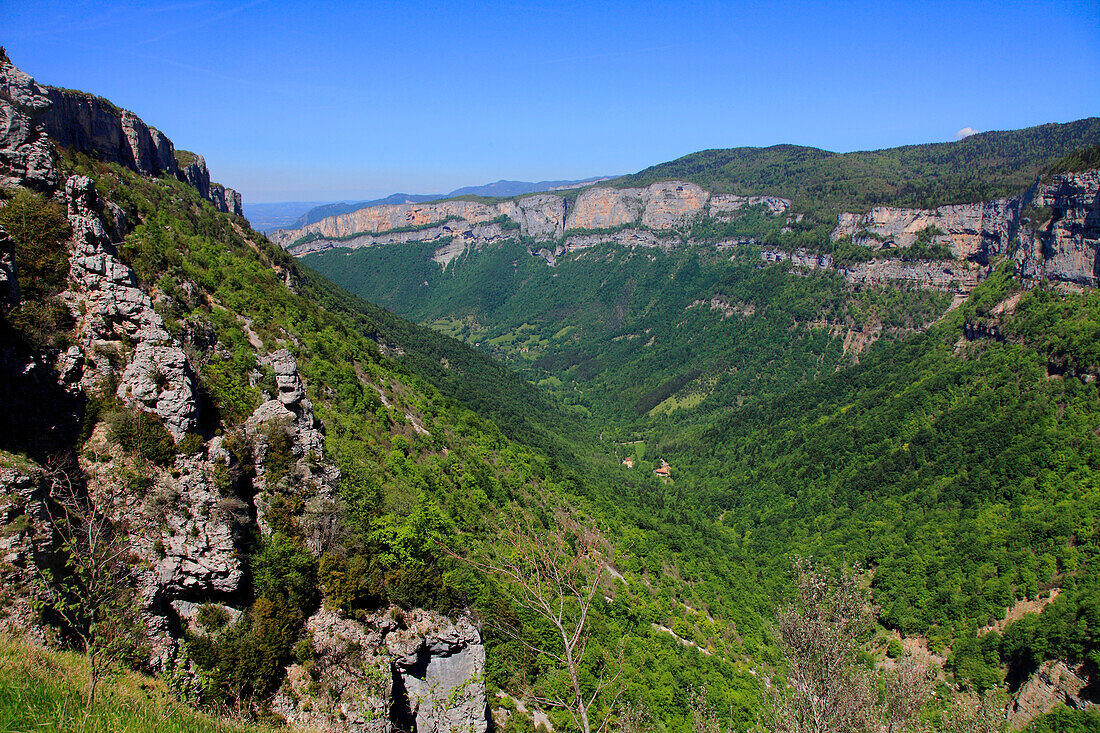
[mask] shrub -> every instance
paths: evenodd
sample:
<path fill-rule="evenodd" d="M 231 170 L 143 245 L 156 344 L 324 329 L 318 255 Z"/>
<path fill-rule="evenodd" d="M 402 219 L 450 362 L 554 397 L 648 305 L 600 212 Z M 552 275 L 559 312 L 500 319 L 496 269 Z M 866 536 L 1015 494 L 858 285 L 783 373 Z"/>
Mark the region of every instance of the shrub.
<path fill-rule="evenodd" d="M 196 617 L 196 622 L 198 626 L 209 632 L 215 632 L 224 629 L 229 623 L 231 619 L 228 611 L 223 607 L 213 604 L 204 604 L 198 611 Z"/>
<path fill-rule="evenodd" d="M 68 271 L 67 249 L 63 242 L 72 234 L 63 212 L 58 204 L 26 189 L 18 189 L 14 194 L 0 209 L 0 224 L 14 241 L 19 283 L 22 297 L 26 300 L 38 300 L 57 293 L 64 287 Z"/>
<path fill-rule="evenodd" d="M 123 449 L 144 459 L 160 465 L 168 465 L 173 461 L 176 454 L 176 447 L 171 435 L 156 415 L 137 409 L 121 409 L 107 416 L 111 439 L 117 442 Z"/>

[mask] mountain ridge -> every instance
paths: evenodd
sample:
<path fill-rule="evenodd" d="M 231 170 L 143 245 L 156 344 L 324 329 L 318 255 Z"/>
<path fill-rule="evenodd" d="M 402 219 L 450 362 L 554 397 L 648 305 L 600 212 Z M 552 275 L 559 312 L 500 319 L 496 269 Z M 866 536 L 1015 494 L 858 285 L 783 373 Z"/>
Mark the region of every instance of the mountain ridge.
<path fill-rule="evenodd" d="M 301 215 L 286 228 L 299 229 L 328 217 L 353 212 L 359 209 L 373 206 L 429 202 L 465 196 L 494 197 L 506 197 L 579 186 L 598 181 L 609 180 L 609 177 L 597 176 L 578 180 L 551 180 L 535 182 L 527 182 L 502 179 L 489 184 L 462 187 L 445 194 L 417 194 L 397 193 L 378 199 L 354 202 L 339 202 L 317 206 Z"/>

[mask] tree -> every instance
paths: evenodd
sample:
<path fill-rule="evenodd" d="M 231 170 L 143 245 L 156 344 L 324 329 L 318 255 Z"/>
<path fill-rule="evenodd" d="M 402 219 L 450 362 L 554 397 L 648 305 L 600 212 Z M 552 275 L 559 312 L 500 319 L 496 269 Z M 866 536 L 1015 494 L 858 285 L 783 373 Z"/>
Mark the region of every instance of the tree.
<path fill-rule="evenodd" d="M 58 540 L 59 561 L 51 567 L 43 562 L 36 565 L 40 611 L 53 615 L 61 622 L 62 630 L 76 638 L 88 658 L 90 671 L 87 705 L 91 708 L 99 684 L 105 675 L 132 650 L 136 620 L 130 546 L 125 537 L 102 509 L 93 506 L 73 459 L 54 459 L 48 467 L 46 477 L 50 488 L 47 509 Z"/>
<path fill-rule="evenodd" d="M 858 662 L 858 655 L 871 628 L 872 608 L 869 590 L 862 582 L 858 568 L 846 568 L 838 573 L 799 557 L 794 563 L 796 579 L 794 600 L 777 613 L 776 629 L 787 664 L 787 689 L 773 688 L 768 695 L 769 728 L 782 733 L 862 733 L 866 731 L 904 732 L 913 728 L 920 710 L 931 694 L 933 677 L 927 668 L 908 659 L 880 678 Z"/>
<path fill-rule="evenodd" d="M 602 578 L 609 567 L 606 558 L 608 544 L 601 531 L 583 523 L 571 511 L 559 510 L 554 513 L 552 526 L 540 528 L 525 511 L 516 508 L 504 519 L 492 543 L 470 556 L 461 556 L 447 549 L 449 554 L 503 581 L 503 588 L 515 604 L 533 613 L 551 625 L 554 631 L 554 644 L 533 643 L 515 624 L 499 623 L 497 629 L 535 653 L 553 660 L 568 677 L 567 692 L 530 693 L 531 698 L 540 705 L 566 710 L 581 733 L 600 733 L 612 719 L 615 706 L 623 690 L 621 653 L 615 669 L 602 668 L 595 682 L 583 682 L 583 670 L 591 660 L 589 617 Z M 597 720 L 592 720 L 596 711 L 601 712 Z"/>

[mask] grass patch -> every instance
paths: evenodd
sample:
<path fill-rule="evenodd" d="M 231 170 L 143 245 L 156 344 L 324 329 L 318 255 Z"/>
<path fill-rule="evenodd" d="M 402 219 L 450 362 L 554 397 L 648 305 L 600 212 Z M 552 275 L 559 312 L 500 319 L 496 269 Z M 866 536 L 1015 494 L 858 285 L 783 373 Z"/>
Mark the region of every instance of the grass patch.
<path fill-rule="evenodd" d="M 43 733 L 79 731 L 85 733 L 256 733 L 280 730 L 271 727 L 220 720 L 174 701 L 162 681 L 135 673 L 125 673 L 105 682 L 92 709 L 85 709 L 84 697 L 88 682 L 88 664 L 84 655 L 47 650 L 8 636 L 0 636 L 0 730 L 12 733 Z"/>

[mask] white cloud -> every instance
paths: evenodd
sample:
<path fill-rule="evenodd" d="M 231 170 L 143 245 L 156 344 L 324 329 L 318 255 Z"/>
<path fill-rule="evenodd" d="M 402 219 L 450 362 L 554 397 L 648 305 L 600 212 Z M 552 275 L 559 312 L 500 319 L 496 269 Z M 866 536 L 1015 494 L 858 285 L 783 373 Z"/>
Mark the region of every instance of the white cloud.
<path fill-rule="evenodd" d="M 978 133 L 979 131 L 971 127 L 967 126 L 959 130 L 955 133 L 955 139 L 958 140 L 965 138 Z"/>

